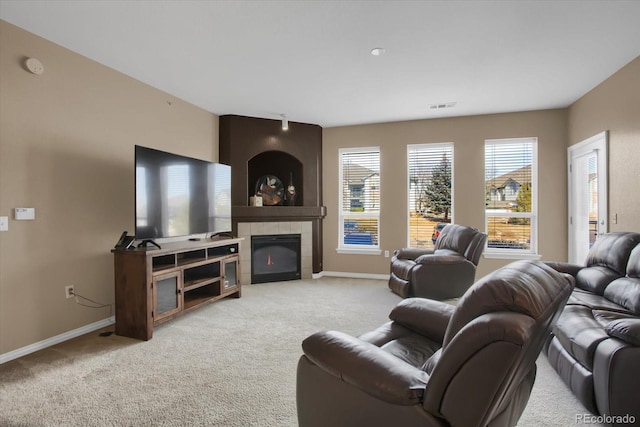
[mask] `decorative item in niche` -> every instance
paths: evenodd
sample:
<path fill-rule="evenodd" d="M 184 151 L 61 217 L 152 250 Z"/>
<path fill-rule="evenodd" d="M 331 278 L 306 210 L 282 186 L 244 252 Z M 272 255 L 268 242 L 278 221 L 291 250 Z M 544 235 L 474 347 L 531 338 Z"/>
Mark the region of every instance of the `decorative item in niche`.
<path fill-rule="evenodd" d="M 279 178 L 271 175 L 265 175 L 258 180 L 256 184 L 255 196 L 259 196 L 262 197 L 263 205 L 270 206 L 281 205 L 284 199 L 284 188 L 282 183 Z"/>
<path fill-rule="evenodd" d="M 285 195 L 287 205 L 291 206 L 295 206 L 296 190 L 295 186 L 293 184 L 293 175 L 294 174 L 290 173 L 290 177 L 289 184 L 287 187 L 287 191 Z"/>

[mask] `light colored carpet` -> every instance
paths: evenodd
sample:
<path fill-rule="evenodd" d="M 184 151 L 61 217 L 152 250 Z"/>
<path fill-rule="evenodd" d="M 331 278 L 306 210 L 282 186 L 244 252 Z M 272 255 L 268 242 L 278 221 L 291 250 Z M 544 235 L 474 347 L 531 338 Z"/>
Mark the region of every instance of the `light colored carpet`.
<path fill-rule="evenodd" d="M 303 338 L 319 330 L 333 329 L 356 335 L 369 331 L 388 320 L 388 313 L 400 299 L 389 291 L 385 281 L 356 279 L 324 278 L 316 280 L 294 281 L 245 286 L 242 299 L 226 299 L 208 305 L 156 328 L 152 340 L 144 342 L 117 336 L 102 337 L 95 332 L 7 363 L 0 365 L 0 426 L 22 426 L 296 426 L 295 384 L 296 368 Z M 576 414 L 587 413 L 548 365 L 545 357 L 540 357 L 538 375 L 528 407 L 519 426 L 563 426 L 576 424 Z"/>

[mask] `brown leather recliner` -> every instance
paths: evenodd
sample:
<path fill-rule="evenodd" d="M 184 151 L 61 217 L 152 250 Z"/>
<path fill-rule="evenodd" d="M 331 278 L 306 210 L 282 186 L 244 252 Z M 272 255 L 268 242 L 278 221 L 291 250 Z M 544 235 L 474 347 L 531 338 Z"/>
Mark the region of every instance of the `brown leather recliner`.
<path fill-rule="evenodd" d="M 534 383 L 536 370 L 535 362 L 550 331 L 573 289 L 574 281 L 571 276 L 557 272 L 539 261 L 517 261 L 479 280 L 464 294 L 456 307 L 440 301 L 418 298 L 405 299 L 392 310 L 389 322 L 376 329 L 357 338 L 336 331 L 320 332 L 305 339 L 302 345 L 304 353 L 299 360 L 297 375 L 297 409 L 299 426 L 466 426 L 514 426 L 524 410 Z"/>
<path fill-rule="evenodd" d="M 396 250 L 391 262 L 390 270 L 389 287 L 393 292 L 405 298 L 410 297 L 421 297 L 440 300 L 459 298 L 474 283 L 476 270 L 480 257 L 484 250 L 487 239 L 487 235 L 472 227 L 454 224 L 445 226 L 436 241 L 434 249 L 424 249 L 406 248 Z"/>

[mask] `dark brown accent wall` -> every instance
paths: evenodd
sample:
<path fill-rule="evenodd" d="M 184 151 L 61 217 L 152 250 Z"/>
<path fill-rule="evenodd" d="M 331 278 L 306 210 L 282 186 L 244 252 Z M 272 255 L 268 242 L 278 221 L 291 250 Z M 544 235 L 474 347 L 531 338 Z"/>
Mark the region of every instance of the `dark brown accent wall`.
<path fill-rule="evenodd" d="M 311 221 L 313 233 L 313 273 L 322 272 L 322 223 L 326 210 L 322 202 L 322 128 L 317 125 L 289 122 L 289 129 L 285 131 L 280 127 L 282 121 L 234 115 L 224 115 L 219 117 L 219 158 L 221 163 L 229 164 L 232 168 L 232 212 L 234 233 L 237 233 L 237 222 L 286 221 Z M 266 174 L 278 176 L 286 187 L 292 174 L 294 184 L 298 189 L 298 198 L 294 206 L 249 207 L 249 197 L 252 195 L 256 179 Z M 291 157 L 298 161 L 287 161 Z"/>

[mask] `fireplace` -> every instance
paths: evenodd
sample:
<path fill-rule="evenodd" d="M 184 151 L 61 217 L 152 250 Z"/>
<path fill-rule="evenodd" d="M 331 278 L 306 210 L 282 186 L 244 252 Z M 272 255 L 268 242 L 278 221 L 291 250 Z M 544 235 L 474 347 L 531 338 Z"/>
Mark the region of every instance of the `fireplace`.
<path fill-rule="evenodd" d="M 251 283 L 260 283 L 289 280 L 301 279 L 301 234 L 277 234 L 275 235 L 257 235 L 251 237 Z"/>

